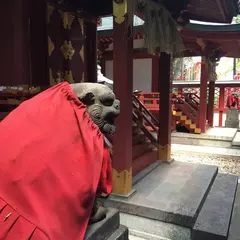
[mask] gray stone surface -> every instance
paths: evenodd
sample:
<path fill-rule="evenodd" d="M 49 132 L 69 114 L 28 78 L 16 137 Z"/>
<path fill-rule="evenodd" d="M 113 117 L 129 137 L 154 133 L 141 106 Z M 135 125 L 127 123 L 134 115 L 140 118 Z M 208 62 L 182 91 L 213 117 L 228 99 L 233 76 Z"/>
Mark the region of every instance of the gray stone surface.
<path fill-rule="evenodd" d="M 214 183 L 211 189 L 201 210 L 192 231 L 192 240 L 226 240 L 228 235 L 229 228 L 232 211 L 235 195 L 237 185 L 238 177 L 232 175 L 224 174 L 218 174 Z"/>
<path fill-rule="evenodd" d="M 240 148 L 240 132 L 237 132 L 233 140 L 232 145 L 235 146 L 239 146 Z"/>
<path fill-rule="evenodd" d="M 161 164 L 163 164 L 163 162 L 162 161 L 158 161 L 154 163 L 149 166 L 143 170 L 135 176 L 134 175 L 132 182 L 133 180 L 133 185 L 137 184 L 137 183 L 145 177 L 155 169 Z"/>
<path fill-rule="evenodd" d="M 215 127 L 217 128 L 209 128 L 206 133 L 198 134 L 192 134 L 176 132 L 172 133 L 172 143 L 177 144 L 195 145 L 198 146 L 209 146 L 216 147 L 229 148 L 232 146 L 232 142 L 236 134 L 237 130 L 236 128 L 219 128 Z"/>
<path fill-rule="evenodd" d="M 130 235 L 149 240 L 167 240 L 165 239 L 174 240 L 190 240 L 191 235 L 190 230 L 191 229 L 175 225 L 169 223 L 165 223 L 160 221 L 149 219 L 142 217 L 132 215 L 123 213 L 121 213 L 120 216 L 120 222 L 129 228 L 129 231 Z"/>
<path fill-rule="evenodd" d="M 238 183 L 238 186 L 236 194 L 234 206 L 233 211 L 230 227 L 228 240 L 240 240 L 240 187 Z"/>
<path fill-rule="evenodd" d="M 84 240 L 104 240 L 110 236 L 112 234 L 119 228 L 120 222 L 119 215 L 119 211 L 115 209 L 109 208 L 107 214 L 106 218 L 100 222 L 90 225 L 87 230 Z"/>
<path fill-rule="evenodd" d="M 235 128 L 222 128 L 214 127 L 216 128 L 211 128 L 207 129 L 206 133 L 197 134 L 193 134 L 176 132 L 172 133 L 172 136 L 176 136 L 186 138 L 184 137 L 188 138 L 190 137 L 194 139 L 202 139 L 215 140 L 228 141 L 232 141 L 237 131 L 237 129 Z"/>
<path fill-rule="evenodd" d="M 103 202 L 105 206 L 118 208 L 121 212 L 133 214 L 149 218 L 177 224 L 183 226 L 192 227 L 195 221 L 202 204 L 215 177 L 217 172 L 217 167 L 211 166 L 193 164 L 178 162 L 173 162 L 171 165 L 167 164 L 162 164 L 159 166 L 143 179 L 138 182 L 133 188 L 136 189 L 136 193 L 129 199 L 122 199 L 112 196 Z"/>
<path fill-rule="evenodd" d="M 225 126 L 229 128 L 239 128 L 239 113 L 238 109 L 228 109 L 226 116 Z"/>
<path fill-rule="evenodd" d="M 109 240 L 128 240 L 128 228 L 122 225 L 120 225 L 118 229 L 108 238 L 106 239 Z"/>
<path fill-rule="evenodd" d="M 191 136 L 186 137 L 176 136 L 172 136 L 172 143 L 175 144 L 189 145 L 202 146 L 218 147 L 221 148 L 231 148 L 232 146 L 232 140 L 226 140 L 202 139 L 194 138 Z"/>
<path fill-rule="evenodd" d="M 176 144 L 172 144 L 171 149 L 173 153 L 183 153 L 187 155 L 204 154 L 214 156 L 236 156 L 240 156 L 240 149 L 226 148 L 213 147 L 205 146 L 199 146 Z M 240 142 L 240 134 L 239 136 L 239 144 Z"/>

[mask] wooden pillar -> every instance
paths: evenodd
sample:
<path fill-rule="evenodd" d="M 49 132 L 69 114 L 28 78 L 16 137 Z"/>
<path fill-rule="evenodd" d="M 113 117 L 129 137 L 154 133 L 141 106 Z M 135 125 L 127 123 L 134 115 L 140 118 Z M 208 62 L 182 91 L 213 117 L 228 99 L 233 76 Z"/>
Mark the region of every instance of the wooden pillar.
<path fill-rule="evenodd" d="M 97 23 L 93 22 L 85 22 L 84 27 L 85 42 L 84 45 L 85 46 L 84 53 L 85 64 L 84 79 L 85 82 L 97 82 Z"/>
<path fill-rule="evenodd" d="M 114 136 L 113 147 L 113 193 L 126 195 L 132 191 L 132 102 L 133 80 L 133 39 L 128 27 L 128 20 L 132 25 L 132 20 L 128 14 L 130 0 L 125 0 L 122 4 L 118 4 L 113 0 L 114 25 L 113 34 L 113 69 L 114 91 L 121 104 L 121 112 L 119 117 L 117 118 L 116 123 L 117 130 Z"/>
<path fill-rule="evenodd" d="M 208 75 L 206 69 L 206 57 L 203 56 L 202 59 L 201 71 L 200 86 L 200 106 L 198 120 L 199 118 L 199 125 L 201 129 L 201 132 L 204 133 L 206 132 L 206 128 L 207 112 L 207 95 L 208 79 Z"/>
<path fill-rule="evenodd" d="M 28 1 L 24 0 L 20 0 L 16 1 L 4 0 L 6 1 L 0 1 L 0 10 L 1 32 L 0 42 L 1 48 L 1 58 L 0 62 L 1 68 L 1 76 L 0 85 L 30 85 L 30 69 L 29 46 L 29 19 L 28 15 L 29 11 Z"/>
<path fill-rule="evenodd" d="M 215 81 L 210 81 L 209 83 L 208 100 L 208 121 L 209 127 L 214 127 L 214 107 L 215 91 Z"/>
<path fill-rule="evenodd" d="M 223 125 L 223 119 L 224 103 L 224 98 L 225 88 L 221 86 L 220 88 L 219 103 L 219 127 L 222 127 Z"/>
<path fill-rule="evenodd" d="M 31 62 L 30 67 L 31 65 L 31 81 L 32 85 L 37 86 L 49 86 L 49 80 L 48 57 L 48 48 L 47 25 L 47 7 L 45 2 L 41 0 L 36 0 L 34 1 L 30 1 L 29 4 L 30 11 L 29 12 L 30 19 L 29 24 L 30 25 L 29 32 L 30 35 L 29 42 L 31 52 L 30 54 Z"/>
<path fill-rule="evenodd" d="M 178 96 L 182 96 L 183 92 L 183 88 L 182 87 L 178 87 Z"/>
<path fill-rule="evenodd" d="M 158 72 L 159 59 L 159 55 L 157 54 L 158 55 L 154 55 L 152 58 L 152 92 L 157 92 L 159 90 L 158 85 L 158 79 L 159 81 L 158 77 L 159 71 Z"/>
<path fill-rule="evenodd" d="M 172 73 L 171 75 L 172 66 L 171 68 L 172 62 L 171 55 L 165 53 L 161 53 L 160 57 L 159 66 L 159 85 L 160 101 L 159 108 L 160 106 L 159 113 L 159 139 L 158 137 L 159 145 L 159 160 L 170 161 L 171 159 L 171 136 L 172 114 L 172 96 L 171 98 L 172 92 Z"/>

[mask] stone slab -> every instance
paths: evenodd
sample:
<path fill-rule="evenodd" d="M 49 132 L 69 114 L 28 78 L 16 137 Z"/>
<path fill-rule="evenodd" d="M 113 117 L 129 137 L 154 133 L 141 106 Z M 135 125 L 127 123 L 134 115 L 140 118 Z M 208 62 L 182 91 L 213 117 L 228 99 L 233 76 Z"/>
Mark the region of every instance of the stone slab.
<path fill-rule="evenodd" d="M 229 233 L 228 240 L 240 240 L 240 186 L 238 183 L 238 186 L 236 194 L 234 206 L 233 211 L 230 227 Z"/>
<path fill-rule="evenodd" d="M 215 147 L 228 148 L 232 147 L 232 142 L 236 134 L 237 130 L 236 128 L 219 128 L 215 127 L 217 128 L 209 128 L 206 133 L 198 134 L 181 133 L 179 132 L 172 133 L 172 143 L 177 144 L 201 146 L 210 146 Z"/>
<path fill-rule="evenodd" d="M 237 132 L 233 140 L 232 145 L 235 146 L 239 146 L 240 148 L 240 132 Z"/>
<path fill-rule="evenodd" d="M 232 175 L 224 174 L 218 174 L 202 208 L 195 224 L 192 231 L 192 240 L 226 240 L 228 235 L 229 227 L 235 196 L 237 185 L 238 177 Z"/>
<path fill-rule="evenodd" d="M 226 116 L 225 126 L 227 127 L 234 128 L 239 128 L 239 111 L 236 109 L 228 109 Z"/>
<path fill-rule="evenodd" d="M 235 156 L 239 157 L 240 155 L 240 149 L 221 148 L 217 147 L 203 146 L 201 146 L 185 145 L 179 144 L 172 144 L 172 149 L 171 147 L 172 152 L 182 153 L 190 155 L 192 154 L 196 155 L 197 154 L 201 154 L 207 155 L 211 154 L 211 156 L 220 156 L 218 155 L 225 156 Z"/>
<path fill-rule="evenodd" d="M 189 145 L 198 146 L 208 146 L 212 147 L 227 148 L 231 148 L 232 146 L 232 140 L 230 140 L 226 141 L 222 140 L 206 139 L 194 138 L 191 136 L 184 137 L 182 136 L 172 136 L 172 143 L 175 144 Z"/>
<path fill-rule="evenodd" d="M 133 188 L 136 189 L 136 193 L 129 199 L 122 199 L 111 196 L 104 201 L 104 206 L 118 208 L 122 212 L 136 215 L 158 220 L 181 225 L 181 226 L 192 227 L 208 192 L 217 173 L 217 167 L 213 166 L 201 165 L 190 163 L 176 162 L 170 164 L 161 164 L 148 175 L 137 183 Z"/>
<path fill-rule="evenodd" d="M 120 225 L 118 229 L 108 238 L 106 239 L 109 240 L 126 240 L 130 239 L 128 237 L 129 233 L 128 232 L 128 228 L 122 225 Z"/>
<path fill-rule="evenodd" d="M 222 128 L 214 127 L 216 128 L 211 128 L 207 129 L 206 133 L 196 134 L 183 133 L 177 132 L 173 132 L 172 135 L 173 136 L 186 138 L 199 139 L 217 140 L 228 141 L 232 141 L 237 131 L 237 129 L 235 128 Z"/>
<path fill-rule="evenodd" d="M 87 230 L 84 240 L 104 240 L 107 238 L 119 228 L 120 223 L 119 212 L 117 209 L 109 208 L 107 214 L 106 218 L 100 222 L 90 225 Z"/>
<path fill-rule="evenodd" d="M 191 238 L 191 232 L 189 228 L 187 228 L 155 220 L 137 216 L 123 213 L 120 213 L 120 220 L 121 224 L 123 224 L 128 227 L 130 235 L 131 236 L 135 236 L 143 239 L 152 240 L 168 240 L 190 240 Z"/>

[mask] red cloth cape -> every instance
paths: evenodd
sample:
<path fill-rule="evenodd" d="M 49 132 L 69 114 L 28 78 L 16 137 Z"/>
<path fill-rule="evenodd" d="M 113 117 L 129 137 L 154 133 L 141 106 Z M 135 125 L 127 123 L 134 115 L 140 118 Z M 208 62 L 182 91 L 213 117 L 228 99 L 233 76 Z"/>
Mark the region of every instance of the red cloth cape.
<path fill-rule="evenodd" d="M 67 82 L 55 86 L 24 102 L 0 123 L 0 240 L 82 240 L 84 237 L 96 194 L 95 192 L 109 194 L 111 191 L 111 168 L 109 151 L 104 146 L 104 138 L 97 126 L 93 123 L 84 106 L 78 99 Z"/>
<path fill-rule="evenodd" d="M 225 105 L 229 108 L 232 108 L 232 105 L 235 100 L 233 95 L 231 94 L 229 94 L 227 98 L 227 104 Z"/>

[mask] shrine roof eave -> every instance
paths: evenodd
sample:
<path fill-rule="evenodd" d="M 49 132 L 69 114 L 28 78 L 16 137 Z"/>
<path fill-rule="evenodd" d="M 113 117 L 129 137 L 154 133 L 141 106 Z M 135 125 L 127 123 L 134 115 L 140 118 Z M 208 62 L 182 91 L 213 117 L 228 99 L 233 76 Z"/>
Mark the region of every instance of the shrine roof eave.
<path fill-rule="evenodd" d="M 218 36 L 218 40 L 231 40 L 231 39 L 235 40 L 240 40 L 240 24 L 235 24 L 229 25 L 231 24 L 225 25 L 209 25 L 195 24 L 191 23 L 187 25 L 186 25 L 181 32 L 182 37 L 185 38 L 185 37 L 190 38 L 195 38 L 210 39 L 208 38 L 216 39 Z M 108 30 L 104 30 L 98 31 L 97 35 L 98 35 L 99 38 L 107 36 L 112 36 L 113 32 L 113 28 Z M 137 26 L 133 28 L 133 32 L 139 32 L 143 33 L 143 26 Z"/>
<path fill-rule="evenodd" d="M 161 2 L 171 13 L 176 20 L 181 14 L 181 10 L 188 10 L 190 15 L 190 19 L 194 20 L 212 22 L 231 23 L 233 16 L 237 15 L 239 11 L 238 8 L 238 0 L 223 0 L 224 3 L 220 3 L 216 0 L 207 0 L 199 2 L 199 0 L 162 0 Z M 78 11 L 85 11 L 96 17 L 112 15 L 112 4 L 113 0 L 78 0 L 46 0 L 47 2 L 51 2 L 60 5 L 70 6 Z M 148 0 L 151 1 L 158 2 L 158 0 Z M 211 9 L 209 9 L 209 4 L 211 4 Z"/>
<path fill-rule="evenodd" d="M 192 24 L 188 24 L 183 28 L 181 32 L 181 36 L 185 39 L 186 38 L 191 39 L 195 39 L 199 38 L 209 40 L 223 41 L 230 40 L 240 40 L 240 24 L 224 25 L 210 25 Z"/>
<path fill-rule="evenodd" d="M 210 51 L 217 49 L 226 57 L 231 57 L 240 58 L 240 24 L 233 25 L 215 26 L 192 24 L 190 24 L 181 31 L 181 35 L 186 49 L 182 55 L 187 57 L 196 56 L 202 56 L 202 49 L 197 42 L 197 38 L 203 40 Z M 104 30 L 102 31 L 98 31 L 98 38 L 100 42 L 104 42 L 108 43 L 108 44 L 112 42 L 112 38 L 113 30 Z M 135 39 L 144 39 L 143 30 L 143 26 L 137 26 L 133 28 L 134 34 Z"/>
<path fill-rule="evenodd" d="M 189 0 L 188 10 L 190 14 L 191 14 L 190 19 L 200 21 L 210 22 L 221 23 L 231 23 L 234 16 L 235 16 L 240 13 L 240 7 L 239 0 L 206 0 L 202 1 L 196 0 Z"/>
<path fill-rule="evenodd" d="M 215 25 L 207 24 L 209 25 L 203 24 L 189 23 L 183 28 L 196 31 L 209 32 L 225 32 L 223 33 L 230 32 L 240 32 L 240 24 L 229 24 L 219 25 Z"/>

